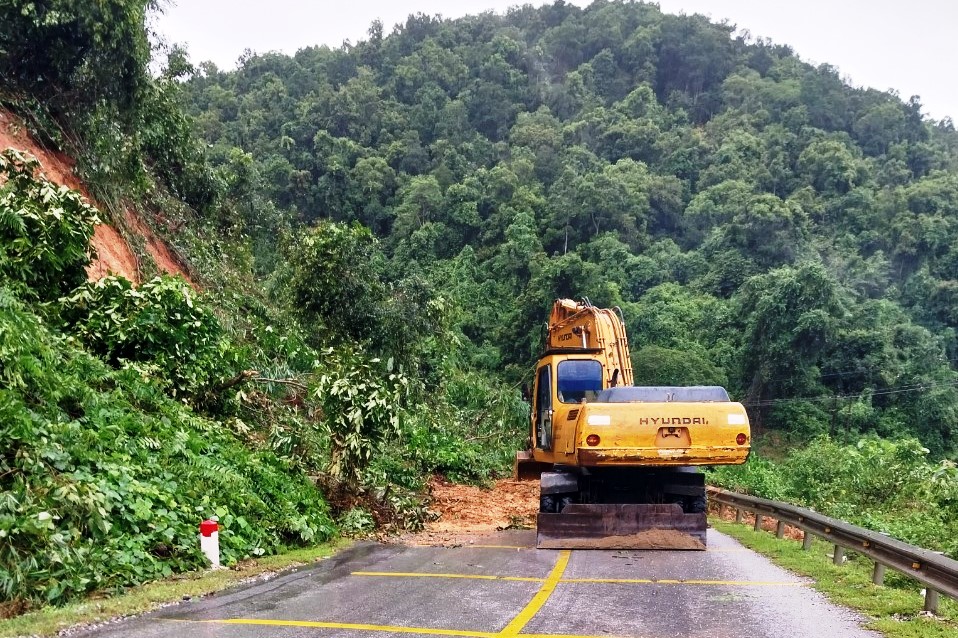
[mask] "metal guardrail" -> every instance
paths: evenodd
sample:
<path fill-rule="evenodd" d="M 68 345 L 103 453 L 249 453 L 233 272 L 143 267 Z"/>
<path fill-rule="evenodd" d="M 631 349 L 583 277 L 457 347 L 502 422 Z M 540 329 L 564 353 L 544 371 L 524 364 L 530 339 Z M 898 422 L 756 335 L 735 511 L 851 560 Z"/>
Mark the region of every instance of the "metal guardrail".
<path fill-rule="evenodd" d="M 763 518 L 777 519 L 776 536 L 783 538 L 786 523 L 804 530 L 803 549 L 810 550 L 812 539 L 816 536 L 834 544 L 833 562 L 843 564 L 845 549 L 867 556 L 875 562 L 872 580 L 877 586 L 882 584 L 886 566 L 925 584 L 924 610 L 933 613 L 937 612 L 940 593 L 958 600 L 958 562 L 938 553 L 910 545 L 880 533 L 869 530 L 820 514 L 815 511 L 785 503 L 741 494 L 708 486 L 708 494 L 711 502 L 734 508 L 737 522 L 742 522 L 744 511 L 755 514 L 755 529 L 760 531 Z"/>

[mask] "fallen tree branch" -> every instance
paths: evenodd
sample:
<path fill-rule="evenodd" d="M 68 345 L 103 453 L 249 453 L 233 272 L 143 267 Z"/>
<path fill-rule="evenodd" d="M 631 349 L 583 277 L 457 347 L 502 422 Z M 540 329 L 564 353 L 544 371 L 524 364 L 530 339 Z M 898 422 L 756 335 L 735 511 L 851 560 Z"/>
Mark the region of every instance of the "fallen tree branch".
<path fill-rule="evenodd" d="M 262 383 L 275 383 L 290 386 L 304 391 L 308 390 L 308 387 L 300 381 L 296 379 L 277 379 L 258 376 L 252 379 L 253 382 Z"/>
<path fill-rule="evenodd" d="M 255 370 L 246 370 L 239 373 L 232 378 L 217 385 L 215 389 L 217 392 L 229 389 L 241 384 L 260 374 Z"/>

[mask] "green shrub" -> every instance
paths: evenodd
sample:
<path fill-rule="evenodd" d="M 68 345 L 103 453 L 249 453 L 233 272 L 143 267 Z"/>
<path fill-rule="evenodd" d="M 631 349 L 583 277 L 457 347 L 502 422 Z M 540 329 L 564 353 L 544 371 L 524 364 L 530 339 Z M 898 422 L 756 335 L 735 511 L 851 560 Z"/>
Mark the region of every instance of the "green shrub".
<path fill-rule="evenodd" d="M 823 435 L 803 445 L 790 449 L 781 461 L 773 462 L 754 452 L 746 465 L 720 468 L 710 473 L 709 480 L 715 485 L 764 497 L 794 503 L 867 528 L 886 533 L 910 543 L 958 557 L 958 470 L 953 462 L 945 461 L 935 464 L 928 459 L 929 452 L 916 438 L 890 440 L 869 436 L 849 445 Z"/>
<path fill-rule="evenodd" d="M 38 174 L 39 164 L 35 159 L 11 148 L 0 152 L 0 275 L 12 283 L 21 293 L 42 301 L 54 300 L 72 290 L 86 279 L 85 267 L 89 264 L 89 241 L 99 220 L 97 211 L 83 200 L 80 194 L 65 187 L 57 185 Z"/>
<path fill-rule="evenodd" d="M 325 350 L 321 370 L 313 393 L 322 410 L 331 448 L 331 454 L 328 471 L 334 479 L 356 483 L 383 442 L 395 437 L 400 427 L 401 409 L 406 403 L 410 382 L 403 374 L 391 370 L 391 362 L 384 364 L 378 359 L 368 357 L 361 349 L 350 347 Z"/>
<path fill-rule="evenodd" d="M 455 481 L 484 481 L 510 472 L 516 450 L 524 448 L 527 435 L 528 407 L 516 389 L 502 386 L 502 382 L 476 373 L 456 372 L 447 381 L 443 391 L 427 404 L 412 409 L 403 429 L 404 444 L 422 473 L 440 473 Z"/>
<path fill-rule="evenodd" d="M 194 414 L 188 407 L 167 397 L 164 390 L 134 367 L 115 371 L 55 334 L 7 290 L 0 289 L 0 520 L 0 599 L 60 603 L 90 590 L 119 588 L 205 565 L 196 542 L 197 525 L 205 516 L 220 516 L 222 557 L 228 563 L 249 555 L 274 552 L 288 545 L 312 543 L 329 537 L 335 531 L 323 498 L 307 477 L 267 450 L 250 449 L 219 424 Z"/>
<path fill-rule="evenodd" d="M 163 274 L 136 287 L 126 278 L 110 276 L 83 285 L 63 300 L 64 312 L 74 332 L 85 346 L 116 366 L 131 363 L 146 364 L 139 368 L 169 387 L 172 395 L 179 398 L 194 399 L 210 391 L 215 380 L 232 376 L 231 364 L 228 360 L 229 349 L 218 320 L 211 309 L 184 279 Z"/>
<path fill-rule="evenodd" d="M 785 499 L 789 496 L 786 479 L 777 465 L 753 452 L 749 459 L 744 465 L 730 466 L 719 466 L 708 473 L 708 480 L 710 484 L 734 491 L 776 500 Z"/>

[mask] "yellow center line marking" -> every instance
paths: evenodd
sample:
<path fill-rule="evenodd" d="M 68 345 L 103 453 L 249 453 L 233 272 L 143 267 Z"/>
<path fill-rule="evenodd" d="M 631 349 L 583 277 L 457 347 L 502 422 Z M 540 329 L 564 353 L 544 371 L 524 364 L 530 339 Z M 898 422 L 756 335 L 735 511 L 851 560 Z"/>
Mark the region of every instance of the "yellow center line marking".
<path fill-rule="evenodd" d="M 450 629 L 412 627 L 351 623 L 345 623 L 310 621 L 232 618 L 232 619 L 186 621 L 210 624 L 247 625 L 319 628 L 385 632 L 419 634 L 473 638 L 497 638 L 498 633 Z"/>
<path fill-rule="evenodd" d="M 630 584 L 675 585 L 699 585 L 730 586 L 801 586 L 805 583 L 792 581 L 745 581 L 723 580 L 681 579 L 623 579 L 601 578 L 578 578 L 574 579 L 563 579 L 559 582 L 566 583 Z"/>
<path fill-rule="evenodd" d="M 571 554 L 571 550 L 562 550 L 553 568 L 534 597 L 507 626 L 502 629 L 498 636 L 517 636 L 525 626 L 544 605 L 555 589 L 567 567 Z"/>
<path fill-rule="evenodd" d="M 729 586 L 800 586 L 805 583 L 793 581 L 751 581 L 729 580 L 685 579 L 627 579 L 605 578 L 560 578 L 554 582 L 565 584 L 638 584 L 665 585 L 698 585 Z M 351 574 L 357 576 L 415 578 L 435 578 L 468 579 L 498 581 L 539 582 L 548 584 L 552 578 L 552 574 L 545 578 L 469 574 L 447 573 L 397 572 L 386 572 L 356 571 Z"/>
<path fill-rule="evenodd" d="M 450 545 L 446 544 L 412 544 L 411 547 L 424 547 L 450 549 L 469 549 L 473 548 L 488 549 L 512 549 L 516 550 L 529 549 L 537 549 L 533 546 L 499 545 L 473 544 L 464 544 L 458 545 L 454 544 Z"/>
<path fill-rule="evenodd" d="M 449 629 L 412 627 L 384 625 L 311 621 L 257 619 L 224 619 L 202 620 L 176 619 L 162 619 L 168 622 L 214 624 L 251 625 L 268 626 L 318 628 L 381 632 L 407 633 L 470 638 L 500 638 L 502 633 Z M 521 638 L 617 638 L 607 634 L 599 636 L 593 635 L 563 634 L 520 634 Z"/>
<path fill-rule="evenodd" d="M 419 578 L 441 578 L 464 579 L 495 580 L 532 582 L 544 582 L 544 578 L 472 574 L 451 573 L 391 572 L 360 571 L 355 571 L 350 575 L 361 576 L 396 577 Z"/>

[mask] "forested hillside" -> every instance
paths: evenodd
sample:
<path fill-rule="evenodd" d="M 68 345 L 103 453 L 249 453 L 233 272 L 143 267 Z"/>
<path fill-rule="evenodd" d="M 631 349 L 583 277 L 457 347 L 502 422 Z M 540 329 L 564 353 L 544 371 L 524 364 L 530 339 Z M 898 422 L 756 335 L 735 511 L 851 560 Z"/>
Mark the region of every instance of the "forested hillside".
<path fill-rule="evenodd" d="M 320 542 L 337 534 L 418 528 L 427 520 L 426 479 L 435 471 L 458 479 L 483 480 L 506 467 L 521 442 L 526 409 L 518 389 L 458 363 L 452 306 L 414 277 L 395 282 L 373 236 L 363 227 L 328 223 L 283 246 L 283 267 L 265 283 L 254 278 L 248 238 L 228 221 L 262 203 L 239 194 L 242 173 L 213 170 L 181 106 L 181 78 L 190 71 L 180 51 L 151 48 L 147 27 L 152 0 L 60 0 L 43 4 L 16 0 L 0 6 L 0 138 L 19 145 L 0 149 L 0 619 L 46 604 L 60 604 L 92 591 L 113 592 L 207 564 L 197 545 L 197 525 L 206 517 L 219 517 L 224 564 Z M 107 225 L 128 240 L 135 280 L 90 269 L 93 234 Z M 175 252 L 189 279 L 165 274 L 153 254 Z M 29 156 L 28 150 L 75 168 L 67 178 Z M 162 70 L 150 73 L 151 58 Z"/>
<path fill-rule="evenodd" d="M 923 119 L 919 100 L 844 84 L 838 68 L 805 64 L 789 47 L 735 35 L 733 27 L 696 16 L 665 15 L 651 3 L 598 1 L 582 9 L 562 2 L 452 20 L 416 14 L 390 31 L 375 22 L 366 40 L 336 48 L 305 48 L 293 56 L 249 53 L 228 73 L 205 63 L 185 86 L 190 112 L 228 184 L 231 213 L 218 219 L 222 227 L 252 236 L 256 266 L 263 276 L 278 276 L 287 268 L 278 257 L 303 225 L 360 222 L 378 238 L 389 286 L 409 281 L 442 303 L 463 354 L 461 365 L 518 382 L 526 381 L 552 298 L 588 296 L 595 304 L 622 306 L 628 322 L 638 383 L 722 383 L 747 404 L 758 431 L 776 430 L 803 438 L 822 433 L 916 434 L 935 454 L 952 455 L 958 446 L 957 326 L 958 318 L 958 137 L 951 123 Z M 417 313 L 415 298 L 403 298 L 406 312 Z"/>
<path fill-rule="evenodd" d="M 802 445 L 818 434 L 831 434 L 778 466 L 759 460 L 715 480 L 852 517 L 896 491 L 880 515 L 909 515 L 896 527 L 877 515 L 866 522 L 955 553 L 955 469 L 958 446 L 958 136 L 951 123 L 925 120 L 918 100 L 846 86 L 836 68 L 808 66 L 786 46 L 751 41 L 701 17 L 663 15 L 654 4 L 597 1 L 584 10 L 564 3 L 450 20 L 416 14 L 390 33 L 379 23 L 356 45 L 244 56 L 235 72 L 190 63 L 186 51 L 152 45 L 148 26 L 154 0 L 0 2 L 0 108 L 39 145 L 76 161 L 75 175 L 90 197 L 50 181 L 36 162 L 19 150 L 0 150 L 0 616 L 102 590 L 113 591 L 206 564 L 194 541 L 199 519 L 219 515 L 226 563 L 349 532 L 420 527 L 429 516 L 425 479 L 433 473 L 476 482 L 505 471 L 526 437 L 528 409 L 522 398 L 554 297 L 587 297 L 601 306 L 621 306 L 628 321 L 637 383 L 721 383 L 748 406 L 758 439 Z M 90 273 L 91 237 L 102 222 L 128 239 L 138 281 Z M 190 280 L 163 274 L 147 249 L 155 233 L 178 258 Z M 830 476 L 819 476 L 819 454 L 835 458 Z"/>

